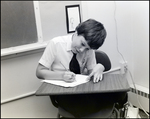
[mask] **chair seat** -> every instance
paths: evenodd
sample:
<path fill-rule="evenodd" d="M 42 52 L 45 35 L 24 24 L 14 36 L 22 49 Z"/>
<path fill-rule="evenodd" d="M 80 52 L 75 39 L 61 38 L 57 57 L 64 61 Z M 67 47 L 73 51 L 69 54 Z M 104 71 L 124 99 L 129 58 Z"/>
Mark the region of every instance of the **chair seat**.
<path fill-rule="evenodd" d="M 115 107 L 114 108 L 114 103 L 108 105 L 106 105 L 105 108 L 104 108 L 97 112 L 90 114 L 86 116 L 80 118 L 106 118 L 110 116 L 111 116 L 112 113 Z M 60 107 L 58 107 L 58 111 L 60 116 L 68 118 L 75 118 L 73 115 L 62 108 Z"/>

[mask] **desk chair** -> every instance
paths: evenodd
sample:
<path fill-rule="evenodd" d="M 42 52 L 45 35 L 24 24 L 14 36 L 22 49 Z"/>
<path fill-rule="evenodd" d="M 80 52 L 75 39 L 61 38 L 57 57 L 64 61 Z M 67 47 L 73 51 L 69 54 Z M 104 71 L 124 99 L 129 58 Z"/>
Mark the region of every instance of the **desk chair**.
<path fill-rule="evenodd" d="M 94 113 L 91 114 L 86 116 L 87 117 L 82 117 L 85 118 L 106 118 L 110 117 L 115 111 L 115 116 L 119 118 L 119 112 L 117 108 L 116 107 L 116 103 L 110 103 L 112 104 L 107 104 L 101 111 Z M 105 68 L 106 69 L 103 71 L 107 71 L 111 69 L 111 63 L 109 58 L 106 53 L 105 53 L 101 51 L 95 51 L 95 55 L 97 63 L 101 63 Z M 55 96 L 51 95 L 50 94 L 50 98 L 53 105 L 57 108 L 58 108 L 58 118 L 64 117 L 67 118 L 75 118 L 72 114 L 68 112 L 58 105 L 57 101 L 55 100 Z"/>

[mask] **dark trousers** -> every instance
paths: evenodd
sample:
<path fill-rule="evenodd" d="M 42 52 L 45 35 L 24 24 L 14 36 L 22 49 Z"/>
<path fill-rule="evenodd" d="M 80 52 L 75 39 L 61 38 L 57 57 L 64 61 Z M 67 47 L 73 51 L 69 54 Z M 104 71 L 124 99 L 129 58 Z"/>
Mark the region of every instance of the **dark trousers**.
<path fill-rule="evenodd" d="M 58 105 L 64 109 L 69 112 L 76 117 L 80 117 L 85 116 L 92 113 L 100 111 L 106 104 L 113 103 L 117 102 L 122 105 L 127 102 L 127 93 L 125 92 L 119 92 L 115 93 L 101 93 L 87 94 L 83 94 L 67 95 L 59 95 L 55 96 L 55 98 L 57 101 Z"/>

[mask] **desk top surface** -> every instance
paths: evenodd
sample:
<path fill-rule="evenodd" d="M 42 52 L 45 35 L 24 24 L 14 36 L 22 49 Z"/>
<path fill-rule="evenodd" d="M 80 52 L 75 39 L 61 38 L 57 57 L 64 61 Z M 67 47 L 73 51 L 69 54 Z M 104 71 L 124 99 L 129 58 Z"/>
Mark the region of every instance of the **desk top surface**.
<path fill-rule="evenodd" d="M 72 94 L 78 94 L 95 93 L 99 93 L 116 92 L 126 92 L 130 90 L 130 89 L 129 85 L 125 76 L 121 74 L 104 74 L 103 76 L 103 80 L 97 83 L 93 83 L 93 81 L 90 81 L 86 83 L 78 85 L 79 86 L 71 87 L 63 87 L 55 85 L 48 83 L 43 82 L 41 86 L 40 86 L 36 92 L 36 96 L 40 96 L 53 95 Z"/>

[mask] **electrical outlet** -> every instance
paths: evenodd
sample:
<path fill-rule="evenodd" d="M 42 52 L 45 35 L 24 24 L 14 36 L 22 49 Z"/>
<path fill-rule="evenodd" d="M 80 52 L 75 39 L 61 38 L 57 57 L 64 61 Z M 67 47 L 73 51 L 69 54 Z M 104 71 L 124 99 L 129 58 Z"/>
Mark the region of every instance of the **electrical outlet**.
<path fill-rule="evenodd" d="M 127 69 L 127 61 L 123 62 L 122 60 L 120 63 L 121 71 L 120 69 L 121 74 L 122 74 L 126 73 Z"/>

